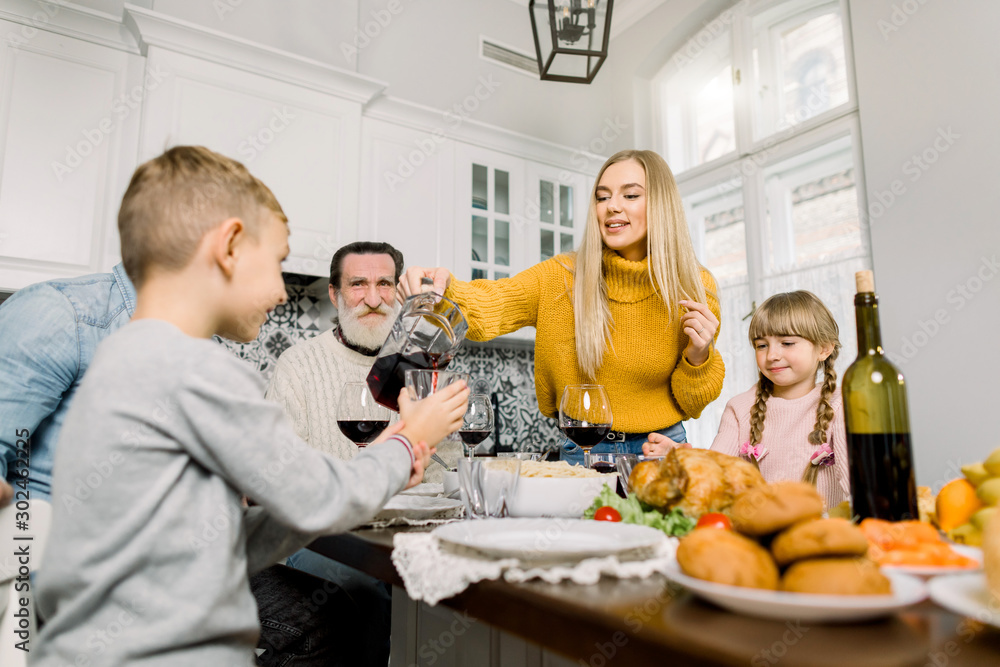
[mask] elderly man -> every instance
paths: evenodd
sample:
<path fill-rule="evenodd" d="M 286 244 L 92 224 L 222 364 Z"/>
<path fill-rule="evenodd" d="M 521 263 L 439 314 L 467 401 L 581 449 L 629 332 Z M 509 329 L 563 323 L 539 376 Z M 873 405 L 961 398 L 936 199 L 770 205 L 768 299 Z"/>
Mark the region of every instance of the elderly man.
<path fill-rule="evenodd" d="M 354 458 L 358 447 L 339 431 L 336 409 L 344 383 L 365 381 L 378 352 L 389 333 L 396 316 L 396 285 L 403 268 L 403 255 L 388 243 L 356 242 L 340 248 L 331 259 L 329 297 L 338 310 L 337 322 L 333 328 L 286 350 L 277 361 L 266 396 L 282 405 L 294 425 L 297 434 L 313 447 L 344 459 Z M 304 549 L 287 559 L 289 566 L 331 581 L 350 595 L 366 619 L 367 636 L 359 638 L 359 643 L 366 648 L 363 664 L 384 666 L 388 661 L 391 597 L 387 586 L 351 568 Z M 432 469 L 440 475 L 440 466 L 431 465 Z"/>
<path fill-rule="evenodd" d="M 395 286 L 403 266 L 403 255 L 388 243 L 356 242 L 340 248 L 331 261 L 329 298 L 337 308 L 338 320 L 333 328 L 286 350 L 277 361 L 266 396 L 280 404 L 293 423 L 297 434 L 313 447 L 343 459 L 352 459 L 357 453 L 357 446 L 339 431 L 336 409 L 344 383 L 365 381 L 375 357 L 389 333 L 396 315 Z"/>

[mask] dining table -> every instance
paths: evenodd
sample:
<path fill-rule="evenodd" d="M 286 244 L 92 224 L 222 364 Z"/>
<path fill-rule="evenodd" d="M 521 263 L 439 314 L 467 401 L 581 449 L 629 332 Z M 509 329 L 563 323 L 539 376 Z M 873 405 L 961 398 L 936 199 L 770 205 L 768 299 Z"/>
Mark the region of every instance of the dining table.
<path fill-rule="evenodd" d="M 658 574 L 642 579 L 602 578 L 592 585 L 534 580 L 517 584 L 498 579 L 481 581 L 437 605 L 436 612 L 447 621 L 435 632 L 422 632 L 413 619 L 399 621 L 399 614 L 428 606 L 407 599 L 402 581 L 391 560 L 394 536 L 400 532 L 425 531 L 430 527 L 400 526 L 362 529 L 316 539 L 309 548 L 393 586 L 393 667 L 461 665 L 626 665 L 632 667 L 674 665 L 746 665 L 845 666 L 967 666 L 1000 665 L 1000 629 L 953 613 L 927 600 L 880 619 L 840 624 L 814 623 L 791 617 L 779 621 L 729 612 L 707 603 Z M 471 621 L 490 630 L 483 636 L 517 638 L 546 658 L 497 658 L 497 646 L 485 650 L 483 662 L 461 660 L 458 636 Z"/>

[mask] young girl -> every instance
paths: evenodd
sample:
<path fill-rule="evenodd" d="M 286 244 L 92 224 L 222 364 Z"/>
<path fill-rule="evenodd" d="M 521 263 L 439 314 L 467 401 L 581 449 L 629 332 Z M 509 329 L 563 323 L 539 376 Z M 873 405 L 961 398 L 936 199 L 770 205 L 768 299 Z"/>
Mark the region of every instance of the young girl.
<path fill-rule="evenodd" d="M 726 406 L 712 449 L 731 455 L 744 457 L 758 466 L 767 481 L 803 479 L 816 485 L 829 509 L 848 499 L 850 492 L 842 402 L 834 366 L 840 347 L 838 326 L 827 307 L 808 290 L 773 295 L 756 310 L 749 329 L 749 339 L 756 352 L 759 379 L 755 387 L 731 399 Z M 652 433 L 645 449 L 651 455 L 665 454 L 674 444 Z M 823 379 L 817 384 L 817 374 L 821 370 Z"/>

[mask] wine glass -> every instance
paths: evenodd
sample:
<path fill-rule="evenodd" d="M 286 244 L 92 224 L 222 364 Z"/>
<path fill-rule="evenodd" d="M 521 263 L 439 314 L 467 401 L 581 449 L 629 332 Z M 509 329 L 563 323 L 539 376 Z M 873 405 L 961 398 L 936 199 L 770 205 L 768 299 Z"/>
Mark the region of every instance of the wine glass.
<path fill-rule="evenodd" d="M 559 407 L 559 428 L 567 437 L 584 451 L 585 465 L 590 465 L 587 461 L 591 448 L 602 441 L 611 429 L 613 422 L 611 407 L 606 391 L 602 385 L 584 384 L 582 385 L 567 385 L 562 394 Z"/>
<path fill-rule="evenodd" d="M 353 382 L 344 384 L 337 410 L 337 423 L 342 433 L 361 449 L 378 437 L 384 429 L 388 427 L 390 419 L 390 410 L 376 402 L 366 382 Z"/>
<path fill-rule="evenodd" d="M 469 396 L 467 411 L 463 418 L 463 424 L 458 434 L 464 444 L 468 455 L 472 456 L 476 446 L 492 434 L 494 422 L 494 417 L 490 397 L 486 394 L 473 394 Z"/>

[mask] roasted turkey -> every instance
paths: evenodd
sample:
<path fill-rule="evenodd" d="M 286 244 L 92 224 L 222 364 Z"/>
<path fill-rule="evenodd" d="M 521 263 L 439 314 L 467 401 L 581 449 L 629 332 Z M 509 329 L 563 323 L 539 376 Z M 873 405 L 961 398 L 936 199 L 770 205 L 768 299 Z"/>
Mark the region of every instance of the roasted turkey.
<path fill-rule="evenodd" d="M 765 483 L 758 469 L 746 460 L 709 450 L 674 448 L 660 461 L 644 461 L 635 466 L 629 478 L 631 488 L 640 500 L 648 505 L 664 511 L 679 508 L 688 516 L 696 517 L 709 512 L 721 512 L 727 510 L 739 494 L 754 487 Z"/>

